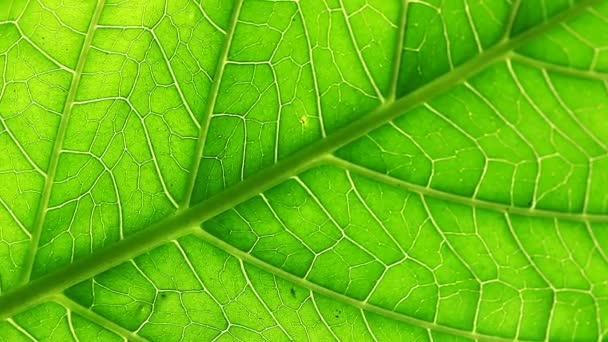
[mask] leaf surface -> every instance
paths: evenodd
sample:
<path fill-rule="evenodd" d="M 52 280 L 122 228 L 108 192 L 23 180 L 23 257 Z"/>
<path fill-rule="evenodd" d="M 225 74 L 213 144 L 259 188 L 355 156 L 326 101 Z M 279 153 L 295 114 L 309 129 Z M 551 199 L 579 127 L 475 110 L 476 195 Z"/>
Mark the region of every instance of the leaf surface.
<path fill-rule="evenodd" d="M 220 1 L 86 1 L 72 3 L 10 0 L 0 10 L 0 192 L 0 331 L 2 340 L 132 340 L 136 341 L 203 340 L 522 340 L 599 341 L 608 337 L 608 120 L 608 3 L 604 1 L 386 1 L 382 0 Z"/>

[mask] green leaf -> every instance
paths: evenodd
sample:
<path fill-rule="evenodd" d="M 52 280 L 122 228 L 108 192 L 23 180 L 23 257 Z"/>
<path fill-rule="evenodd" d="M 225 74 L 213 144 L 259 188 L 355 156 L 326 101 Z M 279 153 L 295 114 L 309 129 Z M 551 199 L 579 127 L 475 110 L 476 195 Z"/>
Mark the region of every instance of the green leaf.
<path fill-rule="evenodd" d="M 0 320 L 0 340 L 88 341 L 327 340 L 437 341 L 460 340 L 508 341 L 512 340 L 599 341 L 608 339 L 608 68 L 608 2 L 601 0 L 466 0 L 462 1 L 334 0 L 265 1 L 259 0 L 99 0 L 95 1 L 5 0 L 0 5 Z"/>

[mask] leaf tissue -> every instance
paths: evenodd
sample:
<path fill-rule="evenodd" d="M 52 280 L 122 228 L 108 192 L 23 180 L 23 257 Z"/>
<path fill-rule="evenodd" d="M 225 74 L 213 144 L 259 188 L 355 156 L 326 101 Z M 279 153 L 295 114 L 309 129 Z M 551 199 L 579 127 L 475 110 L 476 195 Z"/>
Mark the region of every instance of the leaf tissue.
<path fill-rule="evenodd" d="M 0 341 L 605 341 L 608 337 L 608 0 L 0 0 Z"/>

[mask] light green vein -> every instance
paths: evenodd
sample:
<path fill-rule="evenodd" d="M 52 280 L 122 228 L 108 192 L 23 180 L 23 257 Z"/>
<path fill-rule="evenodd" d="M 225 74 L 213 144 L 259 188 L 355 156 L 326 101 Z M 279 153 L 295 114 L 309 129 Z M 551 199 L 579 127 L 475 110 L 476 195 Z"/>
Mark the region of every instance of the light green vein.
<path fill-rule="evenodd" d="M 498 342 L 512 341 L 512 339 L 503 338 L 476 333 L 446 326 L 426 321 L 392 311 L 367 302 L 361 301 L 347 296 L 297 276 L 265 262 L 244 251 L 240 250 L 220 239 L 203 230 L 197 230 L 194 235 L 206 242 L 245 262 L 299 286 L 310 290 L 318 294 L 365 311 L 373 313 L 418 327 L 448 334 L 468 338 L 475 340 Z"/>
<path fill-rule="evenodd" d="M 608 216 L 606 215 L 583 213 L 571 213 L 540 209 L 533 209 L 467 197 L 439 190 L 405 181 L 391 176 L 347 161 L 333 156 L 327 158 L 329 163 L 344 169 L 349 170 L 379 182 L 409 191 L 459 204 L 496 211 L 523 216 L 536 217 L 543 217 L 553 219 L 563 219 L 572 221 L 595 222 L 608 222 Z"/>
<path fill-rule="evenodd" d="M 95 30 L 102 12 L 104 6 L 105 0 L 98 0 L 93 16 L 89 24 L 87 32 L 78 60 L 77 65 L 64 105 L 63 112 L 51 155 L 49 165 L 36 216 L 30 245 L 24 263 L 24 267 L 20 276 L 20 283 L 27 283 L 30 279 L 37 250 L 47 211 L 53 184 L 56 173 L 60 155 L 68 124 L 83 71 L 91 45 Z"/>
<path fill-rule="evenodd" d="M 398 28 L 398 32 L 395 53 L 393 60 L 394 62 L 391 76 L 390 87 L 387 96 L 386 101 L 394 101 L 396 97 L 397 93 L 397 89 L 399 81 L 399 77 L 401 66 L 403 54 L 403 49 L 405 37 L 405 32 L 406 28 L 409 3 L 408 1 L 403 1 L 400 14 L 400 19 Z"/>
<path fill-rule="evenodd" d="M 199 169 L 204 150 L 210 124 L 217 99 L 228 55 L 242 6 L 243 0 L 237 0 L 232 10 L 229 26 L 219 58 L 211 88 L 200 131 L 195 150 L 193 162 L 188 181 L 185 195 L 183 200 L 180 204 L 181 209 L 189 207 L 194 190 Z"/>
<path fill-rule="evenodd" d="M 516 53 L 512 53 L 510 58 L 514 61 L 523 64 L 540 69 L 543 69 L 551 72 L 555 72 L 579 78 L 588 79 L 592 79 L 602 81 L 608 81 L 608 73 L 599 71 L 578 69 L 573 67 L 566 66 L 550 63 L 535 59 Z"/>
<path fill-rule="evenodd" d="M 61 305 L 65 308 L 75 313 L 89 321 L 94 323 L 130 341 L 137 342 L 146 342 L 149 341 L 139 336 L 128 330 L 85 307 L 84 307 L 61 294 L 54 297 L 54 301 Z"/>

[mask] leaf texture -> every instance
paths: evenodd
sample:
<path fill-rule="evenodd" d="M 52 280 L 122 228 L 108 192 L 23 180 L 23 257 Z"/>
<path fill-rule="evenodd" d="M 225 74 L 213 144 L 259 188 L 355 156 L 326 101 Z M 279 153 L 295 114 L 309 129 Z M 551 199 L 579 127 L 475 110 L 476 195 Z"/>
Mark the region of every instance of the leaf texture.
<path fill-rule="evenodd" d="M 104 0 L 75 2 L 4 0 L 0 7 L 0 280 L 0 339 L 10 341 L 174 341 L 256 340 L 497 341 L 600 341 L 608 338 L 608 120 L 608 1 L 466 0 L 310 0 L 288 1 L 242 0 Z"/>

